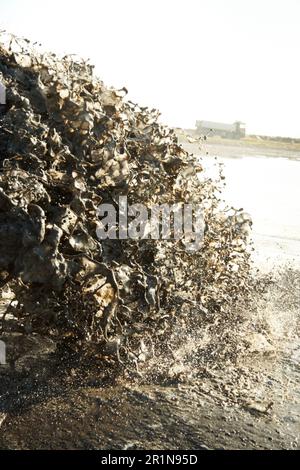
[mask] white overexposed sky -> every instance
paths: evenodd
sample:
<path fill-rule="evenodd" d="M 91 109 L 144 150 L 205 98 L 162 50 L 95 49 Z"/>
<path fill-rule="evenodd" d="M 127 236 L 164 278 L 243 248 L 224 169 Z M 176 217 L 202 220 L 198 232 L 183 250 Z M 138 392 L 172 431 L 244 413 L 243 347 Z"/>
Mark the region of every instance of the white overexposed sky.
<path fill-rule="evenodd" d="M 249 133 L 300 137 L 300 0 L 63 0 L 0 0 L 0 28 L 42 43 L 54 52 L 75 53 L 90 59 L 96 66 L 97 73 L 106 84 L 129 89 L 129 97 L 140 104 L 160 109 L 163 121 L 173 126 L 194 127 L 196 119 L 230 122 L 241 120 L 245 122 Z"/>

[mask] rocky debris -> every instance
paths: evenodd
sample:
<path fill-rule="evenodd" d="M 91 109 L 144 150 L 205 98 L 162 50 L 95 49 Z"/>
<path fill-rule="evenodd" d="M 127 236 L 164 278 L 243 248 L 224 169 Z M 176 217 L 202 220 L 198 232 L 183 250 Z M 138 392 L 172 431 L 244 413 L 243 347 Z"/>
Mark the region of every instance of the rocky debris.
<path fill-rule="evenodd" d="M 15 328 L 24 335 L 43 334 L 61 345 L 92 352 L 96 358 L 112 357 L 128 364 L 146 361 L 163 342 L 171 328 L 195 323 L 204 317 L 212 318 L 216 312 L 228 315 L 236 301 L 247 296 L 251 289 L 250 270 L 250 253 L 247 247 L 248 230 L 241 230 L 241 211 L 229 210 L 221 213 L 219 194 L 223 176 L 217 182 L 209 179 L 198 160 L 179 145 L 174 130 L 160 124 L 158 112 L 125 100 L 127 91 L 107 87 L 93 73 L 93 66 L 70 55 L 62 58 L 35 49 L 29 42 L 3 33 L 0 38 L 0 81 L 6 88 L 6 108 L 0 119 L 0 270 L 2 290 L 11 290 L 14 300 L 9 302 L 1 323 L 2 330 Z M 142 204 L 148 208 L 156 204 L 188 203 L 201 205 L 205 222 L 205 233 L 201 249 L 193 254 L 188 250 L 183 240 L 119 239 L 98 240 L 99 217 L 97 211 L 98 204 L 111 204 L 119 210 L 119 196 L 126 196 L 129 204 Z"/>
<path fill-rule="evenodd" d="M 246 337 L 246 341 L 248 344 L 248 352 L 250 353 L 268 355 L 274 355 L 276 352 L 274 347 L 266 337 L 266 336 L 261 333 L 259 333 L 255 332 L 250 334 Z"/>
<path fill-rule="evenodd" d="M 5 413 L 0 413 L 0 429 L 2 425 L 4 423 L 7 416 Z"/>
<path fill-rule="evenodd" d="M 245 409 L 249 410 L 251 413 L 258 414 L 266 414 L 270 413 L 271 410 L 274 403 L 272 402 L 267 403 L 261 402 L 250 402 L 245 405 Z"/>

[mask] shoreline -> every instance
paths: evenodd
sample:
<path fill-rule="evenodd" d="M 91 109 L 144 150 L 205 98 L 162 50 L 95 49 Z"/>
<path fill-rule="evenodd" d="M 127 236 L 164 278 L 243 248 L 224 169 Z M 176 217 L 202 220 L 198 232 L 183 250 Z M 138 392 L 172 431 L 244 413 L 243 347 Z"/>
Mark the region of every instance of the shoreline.
<path fill-rule="evenodd" d="M 207 140 L 197 140 L 190 142 L 188 141 L 186 136 L 182 134 L 177 134 L 179 142 L 189 152 L 203 156 L 208 156 L 212 155 L 217 157 L 236 158 L 252 157 L 261 158 L 282 158 L 300 162 L 300 145 L 295 143 L 295 148 L 292 148 L 292 144 L 290 144 L 279 142 L 277 143 L 273 141 L 272 145 L 265 141 L 260 145 L 258 141 L 246 140 L 236 140 L 217 138 L 212 138 L 208 137 Z"/>

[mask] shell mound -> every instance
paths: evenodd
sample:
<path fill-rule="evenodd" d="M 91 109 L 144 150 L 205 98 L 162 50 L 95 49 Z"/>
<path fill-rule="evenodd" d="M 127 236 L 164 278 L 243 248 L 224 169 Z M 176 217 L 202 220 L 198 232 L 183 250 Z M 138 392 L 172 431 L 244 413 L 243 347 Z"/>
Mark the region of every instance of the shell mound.
<path fill-rule="evenodd" d="M 220 312 L 228 314 L 236 301 L 250 291 L 250 255 L 247 246 L 247 234 L 242 231 L 235 215 L 226 216 L 220 210 L 219 189 L 221 182 L 208 179 L 198 160 L 179 145 L 174 130 L 159 123 L 159 113 L 126 100 L 126 91 L 107 87 L 93 73 L 93 67 L 84 61 L 40 52 L 27 41 L 3 34 L 0 38 L 0 81 L 6 86 L 7 104 L 0 117 L 0 264 L 2 296 L 7 299 L 7 307 L 1 321 L 2 328 L 16 329 L 24 335 L 41 334 L 76 349 L 96 347 L 100 355 L 114 357 L 121 361 L 145 361 L 149 353 L 164 342 L 174 325 L 188 324 Z M 201 249 L 193 254 L 187 250 L 183 240 L 121 239 L 98 240 L 97 233 L 99 222 L 97 208 L 99 204 L 110 203 L 118 210 L 119 196 L 127 196 L 129 204 L 140 203 L 149 208 L 156 204 L 188 203 L 201 205 L 205 222 L 205 234 Z"/>

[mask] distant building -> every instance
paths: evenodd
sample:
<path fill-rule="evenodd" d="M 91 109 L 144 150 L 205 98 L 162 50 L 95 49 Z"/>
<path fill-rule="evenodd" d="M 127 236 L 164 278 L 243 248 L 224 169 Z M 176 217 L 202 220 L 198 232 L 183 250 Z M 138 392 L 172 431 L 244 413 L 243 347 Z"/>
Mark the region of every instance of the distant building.
<path fill-rule="evenodd" d="M 196 131 L 198 135 L 215 135 L 227 138 L 232 138 L 239 139 L 246 136 L 245 124 L 239 121 L 237 121 L 232 124 L 221 123 L 217 122 L 205 121 L 196 121 Z"/>

